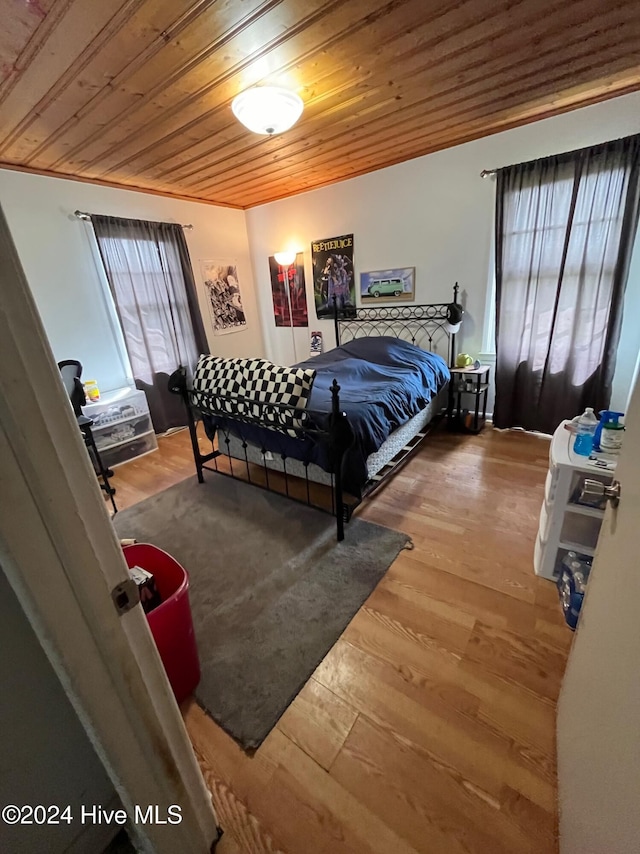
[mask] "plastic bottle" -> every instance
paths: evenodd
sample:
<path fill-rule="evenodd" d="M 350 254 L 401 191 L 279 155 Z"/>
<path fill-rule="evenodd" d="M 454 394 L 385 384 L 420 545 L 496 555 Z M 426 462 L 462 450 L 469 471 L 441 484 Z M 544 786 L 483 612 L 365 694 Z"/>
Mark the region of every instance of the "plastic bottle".
<path fill-rule="evenodd" d="M 84 386 L 85 394 L 87 398 L 89 403 L 94 403 L 100 401 L 100 392 L 96 380 L 90 379 L 84 382 Z"/>
<path fill-rule="evenodd" d="M 621 448 L 624 430 L 624 426 L 618 422 L 609 422 L 604 424 L 601 434 L 600 446 L 602 451 L 611 454 L 618 454 Z"/>
<path fill-rule="evenodd" d="M 625 413 L 608 410 L 603 410 L 599 413 L 600 417 L 600 420 L 595 433 L 593 445 L 595 451 L 603 450 L 601 447 L 600 442 L 603 429 L 605 425 L 612 424 L 616 425 L 614 429 L 618 430 L 621 426 L 618 420 L 623 417 Z"/>
<path fill-rule="evenodd" d="M 561 604 L 567 624 L 574 631 L 577 626 L 584 595 L 591 569 L 591 559 L 583 555 L 579 555 L 570 550 L 563 559 L 557 583 Z"/>
<path fill-rule="evenodd" d="M 595 432 L 598 425 L 598 419 L 595 415 L 593 408 L 588 407 L 582 415 L 578 419 L 576 423 L 576 434 L 573 449 L 576 454 L 589 457 L 593 449 L 593 441 Z"/>

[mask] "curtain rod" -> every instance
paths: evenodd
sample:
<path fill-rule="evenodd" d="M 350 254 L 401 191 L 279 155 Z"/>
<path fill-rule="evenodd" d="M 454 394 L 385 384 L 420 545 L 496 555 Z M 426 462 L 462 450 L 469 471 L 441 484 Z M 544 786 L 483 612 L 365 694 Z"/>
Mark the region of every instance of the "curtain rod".
<path fill-rule="evenodd" d="M 86 221 L 91 221 L 92 215 L 89 213 L 78 210 L 74 211 L 74 216 L 79 219 Z M 183 229 L 192 230 L 194 226 L 191 224 L 179 224 Z"/>
<path fill-rule="evenodd" d="M 490 169 L 486 170 L 482 170 L 480 173 L 480 178 L 486 178 L 484 177 L 495 175 L 497 171 L 497 169 Z"/>

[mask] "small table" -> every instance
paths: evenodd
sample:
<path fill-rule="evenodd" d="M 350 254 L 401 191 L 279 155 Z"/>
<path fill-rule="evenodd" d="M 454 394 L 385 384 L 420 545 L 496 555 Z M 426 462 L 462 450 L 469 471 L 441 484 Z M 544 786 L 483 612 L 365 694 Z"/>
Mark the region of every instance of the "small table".
<path fill-rule="evenodd" d="M 483 429 L 485 424 L 490 372 L 490 367 L 485 365 L 478 368 L 450 368 L 451 377 L 449 388 L 447 417 L 448 429 L 452 431 L 478 433 Z M 474 398 L 473 407 L 469 409 L 464 409 L 462 403 L 464 394 Z"/>

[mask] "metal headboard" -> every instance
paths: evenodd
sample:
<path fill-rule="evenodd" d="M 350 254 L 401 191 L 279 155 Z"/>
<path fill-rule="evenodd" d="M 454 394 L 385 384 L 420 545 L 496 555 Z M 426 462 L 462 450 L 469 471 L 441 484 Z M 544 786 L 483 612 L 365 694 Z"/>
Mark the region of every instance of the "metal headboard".
<path fill-rule="evenodd" d="M 357 307 L 338 309 L 334 296 L 334 325 L 337 346 L 359 338 L 384 335 L 397 337 L 409 341 L 420 348 L 438 353 L 440 347 L 446 350 L 446 360 L 450 366 L 454 366 L 456 333 L 452 330 L 456 328 L 455 317 L 456 313 L 462 314 L 462 308 L 458 302 L 459 287 L 457 281 L 453 287 L 453 303 L 397 306 L 386 306 L 367 308 Z"/>

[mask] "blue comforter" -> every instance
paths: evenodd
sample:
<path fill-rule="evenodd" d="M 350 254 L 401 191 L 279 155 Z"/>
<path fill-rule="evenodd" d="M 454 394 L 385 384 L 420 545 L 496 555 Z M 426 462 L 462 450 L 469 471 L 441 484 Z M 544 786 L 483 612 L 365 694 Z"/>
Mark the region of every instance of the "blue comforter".
<path fill-rule="evenodd" d="M 317 374 L 307 409 L 327 413 L 331 411 L 331 385 L 335 377 L 340 386 L 340 407 L 347 415 L 354 434 L 354 443 L 345 456 L 343 468 L 343 484 L 346 491 L 358 495 L 368 478 L 366 460 L 368 456 L 378 450 L 391 433 L 423 409 L 448 380 L 450 375 L 445 361 L 436 354 L 424 351 L 408 342 L 383 336 L 355 340 L 297 365 L 315 370 Z M 274 431 L 243 424 L 241 430 L 243 438 L 280 455 L 314 463 L 328 471 L 329 465 L 326 448 L 310 439 L 296 439 Z M 213 425 L 208 424 L 208 434 Z"/>

